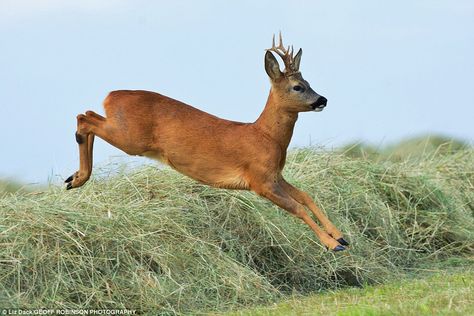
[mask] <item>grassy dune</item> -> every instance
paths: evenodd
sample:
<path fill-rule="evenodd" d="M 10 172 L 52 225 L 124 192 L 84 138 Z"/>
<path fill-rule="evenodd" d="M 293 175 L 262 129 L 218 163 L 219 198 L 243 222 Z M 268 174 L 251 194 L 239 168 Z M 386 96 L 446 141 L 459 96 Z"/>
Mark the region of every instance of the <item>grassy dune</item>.
<path fill-rule="evenodd" d="M 439 135 L 430 135 L 428 136 L 421 136 L 410 138 L 392 145 L 387 146 L 380 148 L 361 142 L 348 144 L 341 149 L 341 152 L 348 156 L 356 158 L 368 158 L 374 160 L 389 160 L 393 161 L 420 160 L 451 154 L 464 150 L 469 150 L 470 146 L 463 141 Z"/>
<path fill-rule="evenodd" d="M 382 284 L 449 258 L 470 256 L 474 250 L 474 150 L 463 149 L 443 155 L 426 155 L 419 159 L 392 160 L 352 158 L 342 154 L 303 149 L 291 151 L 284 174 L 288 180 L 308 192 L 343 232 L 352 245 L 348 251 L 334 254 L 323 249 L 308 227 L 279 208 L 249 192 L 219 190 L 201 185 L 173 171 L 149 167 L 112 176 L 103 171 L 82 188 L 70 191 L 55 186 L 39 194 L 10 194 L 0 198 L 0 307 L 32 308 L 42 307 L 55 308 L 128 308 L 143 312 L 190 313 L 236 309 L 275 302 L 291 295 L 300 295 L 352 286 L 358 287 Z"/>

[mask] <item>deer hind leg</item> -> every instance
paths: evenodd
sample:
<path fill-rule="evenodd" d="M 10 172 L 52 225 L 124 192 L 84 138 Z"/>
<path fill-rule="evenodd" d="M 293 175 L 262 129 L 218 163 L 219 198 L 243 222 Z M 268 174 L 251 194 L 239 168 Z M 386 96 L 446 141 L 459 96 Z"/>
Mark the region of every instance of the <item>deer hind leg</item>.
<path fill-rule="evenodd" d="M 74 188 L 82 186 L 90 177 L 92 171 L 93 161 L 93 146 L 95 133 L 93 131 L 102 127 L 106 120 L 105 118 L 91 111 L 87 111 L 85 115 L 81 114 L 77 116 L 77 125 L 76 138 L 79 148 L 79 157 L 80 163 L 79 170 L 66 179 L 67 187 L 68 190 Z"/>
<path fill-rule="evenodd" d="M 318 221 L 322 224 L 327 233 L 333 238 L 337 240 L 341 245 L 348 246 L 349 244 L 343 237 L 343 235 L 327 217 L 315 203 L 307 193 L 295 187 L 282 179 L 281 183 L 284 190 L 297 201 L 302 204 L 309 208 L 313 214 L 317 217 Z"/>
<path fill-rule="evenodd" d="M 271 201 L 275 204 L 289 212 L 293 215 L 303 220 L 314 232 L 320 240 L 326 247 L 335 251 L 340 251 L 346 249 L 342 245 L 317 225 L 313 220 L 306 212 L 304 206 L 295 200 L 283 187 L 280 182 L 272 183 L 262 185 L 254 189 L 255 192 Z"/>
<path fill-rule="evenodd" d="M 93 146 L 94 142 L 95 134 L 91 133 L 88 136 L 88 154 L 89 170 L 93 171 L 92 170 L 93 162 Z"/>

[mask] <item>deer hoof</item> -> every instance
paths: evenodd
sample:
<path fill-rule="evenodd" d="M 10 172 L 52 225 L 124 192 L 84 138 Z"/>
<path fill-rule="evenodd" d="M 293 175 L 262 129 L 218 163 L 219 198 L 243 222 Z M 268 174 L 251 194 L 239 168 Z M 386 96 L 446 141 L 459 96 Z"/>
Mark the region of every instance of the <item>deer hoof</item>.
<path fill-rule="evenodd" d="M 337 239 L 337 240 L 341 245 L 345 246 L 349 246 L 349 244 L 345 239 L 341 237 L 342 238 Z"/>
<path fill-rule="evenodd" d="M 336 252 L 345 250 L 345 247 L 341 245 L 339 245 L 334 248 L 333 249 L 334 252 Z"/>
<path fill-rule="evenodd" d="M 69 190 L 75 187 L 73 187 L 73 181 L 75 177 L 76 179 L 77 173 L 78 172 L 75 173 L 66 179 L 65 182 L 67 185 L 66 184 L 66 189 Z"/>

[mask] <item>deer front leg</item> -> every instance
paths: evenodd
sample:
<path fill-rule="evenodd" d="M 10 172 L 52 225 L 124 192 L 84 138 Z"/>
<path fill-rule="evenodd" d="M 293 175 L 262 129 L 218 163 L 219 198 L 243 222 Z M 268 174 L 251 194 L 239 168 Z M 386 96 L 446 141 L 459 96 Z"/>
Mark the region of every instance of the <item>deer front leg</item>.
<path fill-rule="evenodd" d="M 272 182 L 260 185 L 252 189 L 259 195 L 266 198 L 275 204 L 289 212 L 293 215 L 303 220 L 311 228 L 322 243 L 324 245 L 328 248 L 334 251 L 343 251 L 345 248 L 318 226 L 306 212 L 303 206 L 291 197 L 278 182 L 274 183 Z"/>
<path fill-rule="evenodd" d="M 287 180 L 282 179 L 281 184 L 284 190 L 297 201 L 302 204 L 309 208 L 311 211 L 317 218 L 329 235 L 338 241 L 341 245 L 348 246 L 349 244 L 343 237 L 343 235 L 327 217 L 321 210 L 314 202 L 310 196 L 305 192 L 295 187 L 286 181 Z"/>

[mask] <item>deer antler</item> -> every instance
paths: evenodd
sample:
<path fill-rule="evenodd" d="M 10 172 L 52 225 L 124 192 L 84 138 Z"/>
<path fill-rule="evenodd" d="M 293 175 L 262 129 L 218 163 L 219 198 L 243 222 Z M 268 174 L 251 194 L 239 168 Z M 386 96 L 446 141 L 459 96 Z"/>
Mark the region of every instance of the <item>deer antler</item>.
<path fill-rule="evenodd" d="M 282 59 L 285 65 L 285 69 L 284 71 L 286 75 L 291 75 L 289 74 L 297 73 L 299 70 L 294 66 L 293 46 L 288 46 L 288 48 L 285 48 L 283 44 L 281 32 L 280 30 L 279 37 L 279 45 L 275 47 L 275 35 L 273 35 L 272 43 L 272 47 L 266 50 L 268 51 L 272 51 L 278 54 Z"/>

